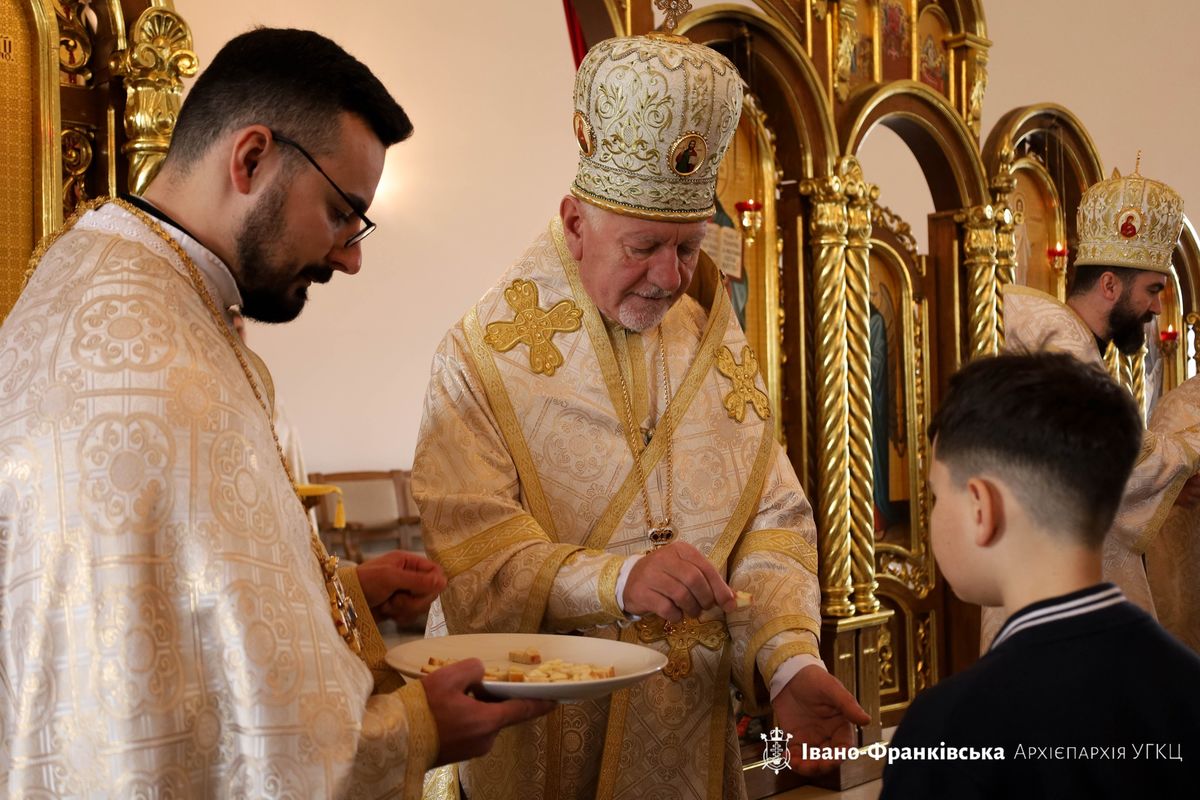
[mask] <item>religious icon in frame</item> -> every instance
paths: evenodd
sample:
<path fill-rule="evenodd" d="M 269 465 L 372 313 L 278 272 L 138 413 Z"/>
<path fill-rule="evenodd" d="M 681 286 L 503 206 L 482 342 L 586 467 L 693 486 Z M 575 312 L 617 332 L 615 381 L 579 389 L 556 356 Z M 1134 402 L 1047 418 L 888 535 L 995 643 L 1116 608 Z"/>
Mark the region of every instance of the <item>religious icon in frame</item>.
<path fill-rule="evenodd" d="M 678 138 L 672 147 L 669 158 L 671 168 L 676 174 L 686 177 L 695 174 L 704 163 L 708 153 L 708 148 L 705 139 L 699 133 L 689 132 Z"/>

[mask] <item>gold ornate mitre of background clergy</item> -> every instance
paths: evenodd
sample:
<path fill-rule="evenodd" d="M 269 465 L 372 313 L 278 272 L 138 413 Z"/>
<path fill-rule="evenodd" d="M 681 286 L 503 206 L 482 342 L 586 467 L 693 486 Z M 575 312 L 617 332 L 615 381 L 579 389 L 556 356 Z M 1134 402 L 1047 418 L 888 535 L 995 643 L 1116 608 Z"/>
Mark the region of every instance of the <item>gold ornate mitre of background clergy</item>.
<path fill-rule="evenodd" d="M 715 212 L 715 190 L 719 164 L 736 130 L 742 107 L 742 81 L 732 62 L 712 49 L 668 33 L 654 32 L 644 36 L 614 38 L 598 43 L 588 52 L 579 69 L 575 85 L 573 129 L 581 152 L 572 192 L 583 201 L 618 213 L 655 220 L 688 221 L 704 220 Z"/>
<path fill-rule="evenodd" d="M 1183 199 L 1165 183 L 1142 177 L 1135 166 L 1134 174 L 1122 178 L 1115 168 L 1111 178 L 1093 185 L 1085 192 L 1078 209 L 1077 223 L 1079 242 L 1076 266 L 1092 265 L 1122 267 L 1166 273 L 1171 272 L 1172 254 L 1183 227 Z"/>

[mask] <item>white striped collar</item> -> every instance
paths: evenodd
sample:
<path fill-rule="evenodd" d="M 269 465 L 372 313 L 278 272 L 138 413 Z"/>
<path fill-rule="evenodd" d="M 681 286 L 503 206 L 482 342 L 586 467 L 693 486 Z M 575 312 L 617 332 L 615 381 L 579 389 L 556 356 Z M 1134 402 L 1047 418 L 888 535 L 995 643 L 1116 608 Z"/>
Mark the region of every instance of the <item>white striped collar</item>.
<path fill-rule="evenodd" d="M 1035 604 L 1014 614 L 1001 628 L 989 648 L 989 652 L 995 649 L 1014 634 L 1040 625 L 1086 614 L 1124 602 L 1126 597 L 1116 585 L 1106 582 L 1086 590 Z"/>

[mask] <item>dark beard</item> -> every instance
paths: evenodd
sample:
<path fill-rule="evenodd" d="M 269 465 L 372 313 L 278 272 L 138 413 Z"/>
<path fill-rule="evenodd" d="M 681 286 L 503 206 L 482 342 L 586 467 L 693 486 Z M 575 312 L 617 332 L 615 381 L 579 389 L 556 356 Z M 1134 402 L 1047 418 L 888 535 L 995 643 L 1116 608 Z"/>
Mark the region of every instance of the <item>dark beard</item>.
<path fill-rule="evenodd" d="M 236 238 L 236 250 L 239 290 L 242 297 L 242 312 L 244 316 L 263 322 L 272 323 L 290 322 L 299 315 L 307 300 L 307 286 L 293 286 L 302 275 L 317 284 L 330 281 L 334 270 L 322 264 L 310 264 L 295 272 L 286 265 L 272 262 L 268 251 L 271 244 L 277 244 L 282 237 L 282 210 L 287 195 L 281 183 L 274 186 L 246 218 Z"/>
<path fill-rule="evenodd" d="M 1125 355 L 1136 355 L 1145 344 L 1145 325 L 1155 317 L 1152 311 L 1138 317 L 1133 310 L 1128 289 L 1119 299 L 1110 314 L 1109 323 L 1111 340 L 1119 352 Z"/>

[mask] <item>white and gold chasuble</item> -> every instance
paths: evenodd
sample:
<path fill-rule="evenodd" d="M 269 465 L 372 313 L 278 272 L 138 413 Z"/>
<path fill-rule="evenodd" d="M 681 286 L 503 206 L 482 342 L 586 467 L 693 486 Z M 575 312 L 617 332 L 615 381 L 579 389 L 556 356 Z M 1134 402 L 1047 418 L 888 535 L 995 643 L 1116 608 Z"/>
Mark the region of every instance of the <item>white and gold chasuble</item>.
<path fill-rule="evenodd" d="M 0 332 L 0 786 L 5 796 L 172 797 L 420 797 L 422 778 L 437 749 L 436 731 L 420 684 L 376 695 L 371 670 L 348 647 L 332 624 L 328 595 L 311 546 L 309 523 L 279 460 L 269 421 L 216 318 L 195 286 L 183 254 L 150 219 L 112 203 L 86 212 L 48 248 Z M 367 649 L 377 655 L 383 649 L 351 569 L 343 573 L 358 601 Z M 270 397 L 270 378 L 247 350 L 262 395 Z M 210 299 L 222 290 L 204 274 Z"/>
<path fill-rule="evenodd" d="M 730 637 L 690 648 L 688 674 L 675 682 L 661 675 L 600 700 L 562 705 L 548 717 L 502 732 L 491 755 L 465 764 L 463 777 L 472 798 L 734 798 L 746 796 L 731 709 L 731 680 L 756 707 L 777 668 L 791 656 L 818 653 L 819 619 L 812 512 L 788 460 L 772 433 L 769 407 L 755 403 L 763 380 L 737 380 L 716 365 L 744 362 L 746 343 L 723 291 L 707 299 L 704 307 L 685 296 L 669 311 L 661 327 L 675 395 L 662 418 L 657 333 L 635 334 L 606 323 L 585 293 L 557 221 L 446 336 L 435 357 L 414 467 L 414 492 L 421 509 L 427 546 L 450 580 L 441 600 L 449 632 L 550 632 L 637 641 L 639 634 L 618 607 L 615 588 L 624 558 L 649 549 L 635 456 L 641 458 L 655 516 L 663 514 L 667 441 L 673 442 L 675 534 L 705 553 L 734 589 L 753 593 L 753 606 L 717 620 Z M 642 430 L 627 435 L 620 376 L 625 377 L 638 426 L 655 430 L 646 446 Z M 670 645 L 661 638 L 650 645 L 668 654 Z"/>
<path fill-rule="evenodd" d="M 1200 655 L 1200 508 L 1171 507 L 1160 531 L 1150 542 L 1145 553 L 1146 569 L 1155 609 L 1161 625 Z M 1154 409 L 1149 428 L 1159 434 L 1171 434 L 1200 426 L 1200 377 L 1193 377 L 1165 395 Z"/>
<path fill-rule="evenodd" d="M 1200 454 L 1194 444 L 1200 442 L 1200 431 L 1192 431 L 1186 436 L 1147 429 L 1142 449 L 1128 482 L 1116 518 L 1104 543 L 1104 578 L 1118 584 L 1128 599 L 1154 615 L 1155 608 L 1142 559 L 1149 543 L 1160 529 L 1184 482 L 1200 468 Z M 1096 338 L 1088 327 L 1071 308 L 1049 295 L 1024 286 L 1010 285 L 1004 288 L 1005 353 L 1049 351 L 1069 353 L 1082 362 L 1106 369 Z M 986 650 L 1004 621 L 1001 608 L 984 608 L 981 632 L 981 649 Z"/>

